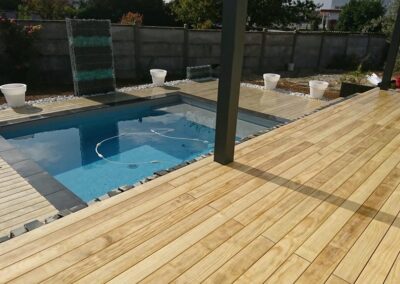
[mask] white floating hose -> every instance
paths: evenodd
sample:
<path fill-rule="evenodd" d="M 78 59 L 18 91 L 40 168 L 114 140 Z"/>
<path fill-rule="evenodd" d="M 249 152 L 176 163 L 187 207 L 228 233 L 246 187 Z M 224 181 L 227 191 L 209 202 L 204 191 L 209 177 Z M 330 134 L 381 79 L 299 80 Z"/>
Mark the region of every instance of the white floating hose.
<path fill-rule="evenodd" d="M 128 132 L 107 138 L 103 140 L 96 144 L 95 151 L 98 157 L 104 160 L 105 161 L 116 164 L 125 165 L 133 165 L 156 164 L 161 163 L 166 161 L 156 160 L 141 162 L 120 162 L 111 160 L 105 157 L 104 156 L 104 155 L 100 153 L 99 148 L 103 143 L 113 139 L 118 138 L 123 136 L 140 135 L 158 135 L 158 136 L 170 139 L 177 140 L 184 140 L 200 142 L 206 144 L 210 143 L 206 140 L 204 140 L 193 138 L 176 137 L 170 136 L 164 134 L 162 133 L 166 133 L 174 131 L 174 129 L 168 128 L 162 128 L 155 130 L 150 128 L 150 132 Z"/>

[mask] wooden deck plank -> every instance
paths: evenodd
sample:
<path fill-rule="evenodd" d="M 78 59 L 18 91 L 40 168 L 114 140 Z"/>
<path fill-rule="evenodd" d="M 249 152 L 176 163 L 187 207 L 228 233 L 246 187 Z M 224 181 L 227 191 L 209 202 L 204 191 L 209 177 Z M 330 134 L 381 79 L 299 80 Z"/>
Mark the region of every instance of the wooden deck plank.
<path fill-rule="evenodd" d="M 295 254 L 292 254 L 274 273 L 265 283 L 273 284 L 278 283 L 293 283 L 297 280 L 298 276 L 302 274 L 303 272 L 310 264 L 308 261 L 302 258 Z"/>
<path fill-rule="evenodd" d="M 352 142 L 357 146 L 348 150 L 342 157 L 335 161 L 328 167 L 321 172 L 316 178 L 311 180 L 311 181 L 305 185 L 311 189 L 308 193 L 309 196 L 299 203 L 296 207 L 283 217 L 275 224 L 270 228 L 264 232 L 264 235 L 275 242 L 279 241 L 285 235 L 311 212 L 322 202 L 321 197 L 323 196 L 323 192 L 336 188 L 356 169 L 358 169 L 356 165 L 352 161 L 358 158 L 352 154 L 354 148 L 360 151 L 360 155 L 366 151 L 369 145 L 362 145 L 365 147 L 357 147 L 361 144 L 366 141 L 369 143 L 374 144 L 374 140 L 369 137 L 367 139 L 361 140 L 360 144 L 357 144 L 358 139 L 352 139 Z M 340 176 L 336 176 L 343 168 L 348 169 L 345 175 L 340 178 Z M 363 165 L 361 160 L 359 167 Z M 352 167 L 348 167 L 349 163 Z M 379 147 L 380 143 L 376 145 Z M 319 190 L 312 190 L 313 188 Z"/>
<path fill-rule="evenodd" d="M 9 235 L 10 231 L 16 228 L 36 219 L 44 221 L 44 219 L 57 211 L 49 202 L 36 191 L 33 187 L 2 159 L 0 158 L 1 167 L 0 168 L 0 236 Z"/>
<path fill-rule="evenodd" d="M 336 275 L 350 283 L 354 283 L 368 261 L 394 221 L 400 210 L 398 205 L 400 202 L 400 185 L 398 187 L 375 217 L 344 258 L 337 267 L 334 273 Z"/>
<path fill-rule="evenodd" d="M 272 247 L 274 243 L 262 236 L 259 236 L 253 241 L 234 256 L 228 260 L 225 264 L 218 269 L 205 280 L 204 283 L 232 283 L 246 271 L 246 270 Z"/>
<path fill-rule="evenodd" d="M 230 220 L 197 243 L 149 276 L 142 281 L 142 283 L 159 283 L 161 278 L 164 282 L 171 282 L 177 277 L 221 244 L 244 226 L 234 220 Z"/>
<path fill-rule="evenodd" d="M 15 212 L 19 210 L 24 209 L 28 207 L 32 206 L 45 200 L 42 196 L 39 195 L 33 196 L 28 195 L 28 198 L 24 201 L 17 203 L 11 206 L 8 205 L 6 208 L 2 209 L 0 209 L 0 220 L 5 214 L 9 214 L 9 212 Z"/>
<path fill-rule="evenodd" d="M 327 221 L 298 249 L 296 253 L 308 260 L 313 261 L 326 245 L 340 229 L 344 224 L 361 205 L 382 181 L 386 176 L 400 161 L 400 153 L 396 152 L 388 158 L 386 157 L 382 164 L 378 168 L 360 187 L 357 191 L 350 196 L 341 207 L 337 209 L 335 213 L 329 217 Z M 390 151 L 396 150 L 400 143 L 400 134 L 382 150 L 383 156 L 387 153 L 391 153 Z M 375 156 L 372 160 L 379 160 Z"/>
<path fill-rule="evenodd" d="M 328 245 L 324 249 L 301 276 L 298 282 L 301 283 L 310 283 L 325 282 L 341 260 L 379 211 L 381 207 L 396 188 L 400 182 L 400 172 L 398 168 L 395 168 L 376 189 L 356 212 Z"/>
<path fill-rule="evenodd" d="M 332 274 L 326 282 L 326 284 L 349 284 L 348 282 Z"/>
<path fill-rule="evenodd" d="M 374 147 L 369 147 L 365 152 L 352 162 L 350 163 L 329 180 L 314 198 L 320 201 L 327 199 L 328 203 L 323 203 L 321 207 L 321 212 L 317 209 L 312 212 L 313 214 L 305 219 L 300 223 L 284 238 L 279 242 L 264 256 L 242 276 L 246 278 L 261 282 L 270 276 L 302 243 L 317 228 L 330 212 L 326 207 L 334 207 L 338 200 L 344 203 L 346 196 L 341 197 L 341 192 L 351 192 L 355 190 L 358 183 L 348 178 L 353 175 L 383 147 L 376 143 Z M 312 195 L 307 201 L 313 200 Z M 333 199 L 329 194 L 333 192 Z M 364 177 L 366 179 L 368 176 L 368 172 Z M 348 182 L 343 185 L 346 180 Z M 327 194 L 322 190 L 326 190 Z"/>
<path fill-rule="evenodd" d="M 268 196 L 267 197 L 268 200 L 261 200 L 260 204 L 261 203 L 264 203 L 262 204 L 268 203 L 269 200 L 270 202 L 270 198 L 272 197 Z M 285 205 L 283 206 L 287 206 L 287 203 L 286 202 L 282 203 Z M 201 270 L 200 268 L 199 270 Z"/>
<path fill-rule="evenodd" d="M 384 283 L 387 284 L 393 284 L 400 283 L 400 254 L 399 254 L 388 275 Z"/>
<path fill-rule="evenodd" d="M 400 219 L 398 215 L 395 221 L 374 253 L 370 259 L 362 272 L 355 283 L 383 283 L 389 274 L 394 262 L 395 262 L 400 250 Z"/>

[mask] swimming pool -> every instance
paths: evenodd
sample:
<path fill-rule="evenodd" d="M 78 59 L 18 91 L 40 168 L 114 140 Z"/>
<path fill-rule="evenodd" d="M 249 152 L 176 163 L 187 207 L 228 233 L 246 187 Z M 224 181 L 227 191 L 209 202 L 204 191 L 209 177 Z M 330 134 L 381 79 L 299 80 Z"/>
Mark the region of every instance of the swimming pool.
<path fill-rule="evenodd" d="M 127 184 L 132 184 L 145 178 L 160 170 L 169 168 L 212 151 L 214 146 L 215 126 L 215 104 L 198 100 L 180 95 L 173 95 L 162 98 L 87 111 L 74 114 L 22 123 L 1 128 L 0 133 L 10 143 L 38 164 L 60 182 L 84 201 L 88 201 L 104 194 L 114 188 Z M 237 140 L 279 123 L 274 120 L 256 116 L 240 111 L 237 130 Z"/>

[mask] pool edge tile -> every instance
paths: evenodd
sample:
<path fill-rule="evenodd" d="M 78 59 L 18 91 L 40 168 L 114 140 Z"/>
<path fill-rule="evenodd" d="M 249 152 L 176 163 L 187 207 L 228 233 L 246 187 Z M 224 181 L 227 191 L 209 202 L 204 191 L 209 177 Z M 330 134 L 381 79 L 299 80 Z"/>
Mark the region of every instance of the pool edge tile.
<path fill-rule="evenodd" d="M 58 210 L 68 209 L 77 206 L 84 206 L 87 204 L 57 180 L 49 174 L 33 160 L 26 157 L 21 151 L 10 144 L 5 138 L 0 135 L 0 157 L 41 195 L 54 207 Z M 20 156 L 13 162 L 15 155 Z"/>

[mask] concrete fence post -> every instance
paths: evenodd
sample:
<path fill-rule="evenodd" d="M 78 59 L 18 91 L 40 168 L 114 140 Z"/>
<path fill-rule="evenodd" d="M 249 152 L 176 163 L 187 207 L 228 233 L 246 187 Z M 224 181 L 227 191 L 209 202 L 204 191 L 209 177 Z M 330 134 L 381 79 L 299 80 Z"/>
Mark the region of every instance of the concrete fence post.
<path fill-rule="evenodd" d="M 266 38 L 266 34 L 268 30 L 265 28 L 263 28 L 262 33 L 262 38 L 260 54 L 258 70 L 261 75 L 264 71 L 264 58 L 265 54 Z"/>
<path fill-rule="evenodd" d="M 370 52 L 371 42 L 371 35 L 369 32 L 367 35 L 367 43 L 365 57 L 369 56 Z"/>
<path fill-rule="evenodd" d="M 325 41 L 325 33 L 324 31 L 321 35 L 321 38 L 319 51 L 318 56 L 317 65 L 316 67 L 317 71 L 320 71 L 321 67 L 322 57 Z"/>
<path fill-rule="evenodd" d="M 296 30 L 294 31 L 293 40 L 291 54 L 290 60 L 289 64 L 290 63 L 294 64 L 295 56 L 295 51 L 297 43 L 298 31 Z"/>
<path fill-rule="evenodd" d="M 134 24 L 133 29 L 134 27 L 134 40 L 135 60 L 135 64 L 136 74 L 136 78 L 142 78 L 143 76 L 142 72 L 143 72 L 140 60 L 141 56 L 141 44 L 140 33 L 140 29 L 139 25 Z"/>
<path fill-rule="evenodd" d="M 182 54 L 183 58 L 182 62 L 183 66 L 182 70 L 184 77 L 186 73 L 186 67 L 188 67 L 189 63 L 188 53 L 189 49 L 189 36 L 188 25 L 186 24 L 184 24 L 184 28 L 183 33 L 184 31 L 183 37 L 184 35 L 183 44 L 183 52 Z"/>
<path fill-rule="evenodd" d="M 345 43 L 344 56 L 345 58 L 348 54 L 348 50 L 350 35 L 352 34 L 348 33 L 346 34 Z"/>

